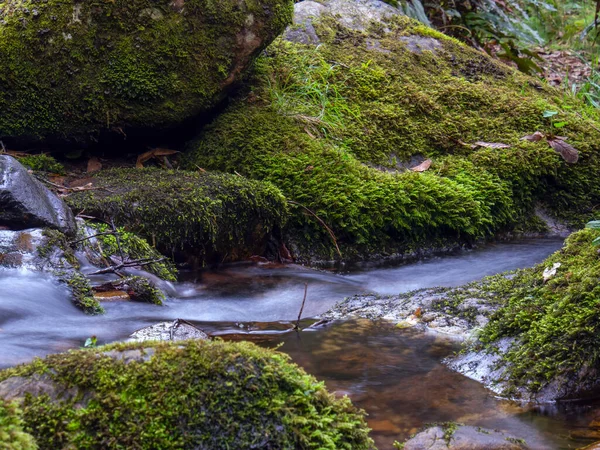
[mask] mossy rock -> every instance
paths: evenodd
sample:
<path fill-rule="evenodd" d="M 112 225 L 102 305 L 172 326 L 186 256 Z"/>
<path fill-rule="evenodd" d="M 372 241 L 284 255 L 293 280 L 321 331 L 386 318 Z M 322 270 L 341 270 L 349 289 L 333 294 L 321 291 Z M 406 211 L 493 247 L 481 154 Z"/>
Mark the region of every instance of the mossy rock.
<path fill-rule="evenodd" d="M 285 28 L 291 17 L 292 4 L 289 0 L 242 1 L 238 0 L 190 0 L 182 1 L 160 0 L 121 0 L 102 2 L 84 2 L 57 0 L 39 1 L 27 0 L 0 3 L 0 138 L 12 137 L 17 141 L 34 141 L 42 138 L 81 139 L 95 138 L 102 129 L 125 133 L 129 128 L 146 130 L 173 126 L 212 107 L 240 77 L 255 55 Z"/>
<path fill-rule="evenodd" d="M 598 115 L 573 97 L 526 76 L 476 50 L 406 17 L 387 14 L 364 29 L 343 25 L 349 21 L 328 13 L 328 5 L 344 3 L 330 0 L 315 9 L 321 13 L 317 20 L 299 16 L 286 35 L 301 43 L 278 38 L 257 61 L 256 70 L 245 91 L 189 145 L 183 166 L 238 173 L 275 184 L 288 198 L 309 208 L 333 230 L 346 258 L 381 255 L 474 240 L 508 230 L 529 228 L 536 204 L 543 204 L 553 215 L 574 224 L 582 224 L 600 200 Z M 297 256 L 336 257 L 334 246 L 325 228 L 301 207 L 294 207 L 287 234 L 296 244 Z M 579 162 L 569 165 L 545 141 L 533 142 L 520 139 L 537 131 L 550 134 L 559 131 L 579 152 Z M 420 174 L 409 169 L 430 158 L 432 167 Z M 510 148 L 475 146 L 475 142 L 506 143 Z M 543 118 L 545 110 L 558 112 L 553 118 Z M 309 4 L 314 2 L 296 3 L 297 11 Z"/>
<path fill-rule="evenodd" d="M 250 180 L 237 175 L 149 169 L 117 169 L 97 172 L 91 184 L 99 189 L 76 193 L 67 198 L 67 202 L 74 209 L 113 222 L 147 238 L 165 253 L 179 252 L 198 257 L 205 261 L 230 261 L 264 253 L 270 236 L 282 227 L 288 215 L 288 208 L 286 200 L 279 190 L 269 183 Z"/>
<path fill-rule="evenodd" d="M 26 430 L 34 434 L 40 449 L 75 448 L 141 448 L 180 449 L 184 448 L 239 449 L 259 448 L 276 449 L 341 449 L 356 450 L 373 448 L 363 413 L 355 408 L 347 397 L 337 399 L 326 391 L 323 384 L 318 382 L 280 353 L 260 348 L 250 343 L 234 343 L 199 341 L 185 341 L 174 344 L 158 343 L 119 344 L 91 350 L 82 350 L 50 356 L 0 373 L 0 395 L 20 400 Z"/>
<path fill-rule="evenodd" d="M 24 431 L 19 409 L 13 403 L 0 400 L 0 447 L 4 450 L 34 450 L 38 448 L 33 437 Z"/>
<path fill-rule="evenodd" d="M 600 258 L 597 247 L 592 246 L 592 240 L 600 235 L 599 231 L 586 229 L 573 234 L 567 240 L 563 248 L 534 268 L 518 271 L 509 276 L 499 275 L 485 279 L 482 283 L 468 285 L 474 291 L 479 290 L 501 306 L 491 317 L 485 328 L 477 334 L 478 340 L 469 346 L 470 353 L 463 360 L 479 362 L 489 359 L 488 352 L 492 355 L 491 373 L 486 382 L 508 396 L 541 401 L 577 399 L 596 396 L 600 391 Z M 459 356 L 458 369 L 462 364 Z M 471 363 L 474 371 L 477 366 Z"/>

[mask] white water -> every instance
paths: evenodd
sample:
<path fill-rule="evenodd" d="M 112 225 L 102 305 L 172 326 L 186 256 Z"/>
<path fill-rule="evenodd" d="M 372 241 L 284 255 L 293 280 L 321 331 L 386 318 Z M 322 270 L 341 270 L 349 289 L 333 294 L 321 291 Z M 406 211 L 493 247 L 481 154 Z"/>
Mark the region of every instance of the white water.
<path fill-rule="evenodd" d="M 88 317 L 70 304 L 66 288 L 38 273 L 15 270 L 0 270 L 0 367 L 6 367 L 57 351 L 81 346 L 88 336 L 97 335 L 100 344 L 124 338 L 137 329 L 157 322 L 179 318 L 200 322 L 266 322 L 292 320 L 297 317 L 304 291 L 304 283 L 308 283 L 308 295 L 303 317 L 311 317 L 323 312 L 347 296 L 362 292 L 397 293 L 427 287 L 460 285 L 487 275 L 537 264 L 562 245 L 560 240 L 527 240 L 513 243 L 502 243 L 453 256 L 434 258 L 423 262 L 385 269 L 368 269 L 345 275 L 316 271 L 294 266 L 271 268 L 256 266 L 231 266 L 222 270 L 198 274 L 196 280 L 176 284 L 175 294 L 161 306 L 129 302 L 105 303 L 106 315 Z"/>

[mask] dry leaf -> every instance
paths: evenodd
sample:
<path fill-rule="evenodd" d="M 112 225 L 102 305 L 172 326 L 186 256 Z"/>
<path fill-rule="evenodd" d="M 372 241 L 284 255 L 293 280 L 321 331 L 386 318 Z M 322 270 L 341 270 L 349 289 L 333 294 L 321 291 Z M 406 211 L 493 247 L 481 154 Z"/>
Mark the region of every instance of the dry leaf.
<path fill-rule="evenodd" d="M 559 262 L 555 263 L 554 263 L 552 267 L 548 267 L 544 269 L 543 274 L 543 279 L 545 283 L 547 281 L 556 275 L 557 269 L 561 267 L 562 264 Z"/>
<path fill-rule="evenodd" d="M 501 143 L 491 143 L 480 141 L 476 142 L 472 145 L 472 148 L 481 147 L 496 149 L 501 149 L 510 148 L 511 146 L 507 144 Z"/>
<path fill-rule="evenodd" d="M 545 134 L 539 131 L 537 131 L 533 133 L 533 134 L 522 137 L 521 140 L 526 140 L 532 142 L 536 142 L 540 141 L 546 137 Z"/>
<path fill-rule="evenodd" d="M 167 149 L 159 148 L 155 148 L 138 156 L 136 163 L 136 168 L 143 168 L 143 164 L 147 161 L 152 158 L 172 155 L 178 153 L 178 151 Z"/>
<path fill-rule="evenodd" d="M 563 138 L 559 137 L 556 137 L 548 139 L 548 144 L 557 152 L 561 155 L 564 160 L 568 163 L 574 164 L 578 161 L 579 155 L 578 150 L 569 144 L 565 142 Z"/>
<path fill-rule="evenodd" d="M 87 166 L 87 172 L 89 173 L 93 173 L 98 171 L 102 169 L 102 164 L 98 158 L 93 156 L 89 160 Z"/>
<path fill-rule="evenodd" d="M 417 166 L 416 166 L 410 169 L 415 172 L 423 172 L 429 169 L 432 163 L 432 161 L 431 159 L 427 159 Z"/>

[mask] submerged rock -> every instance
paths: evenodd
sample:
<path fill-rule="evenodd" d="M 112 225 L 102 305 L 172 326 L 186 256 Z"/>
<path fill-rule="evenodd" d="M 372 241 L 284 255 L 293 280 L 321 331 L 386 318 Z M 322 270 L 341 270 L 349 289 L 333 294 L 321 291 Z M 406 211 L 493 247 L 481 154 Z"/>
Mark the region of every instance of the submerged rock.
<path fill-rule="evenodd" d="M 209 339 L 209 335 L 191 324 L 179 319 L 171 322 L 163 322 L 140 329 L 130 335 L 128 341 L 136 342 L 140 342 L 153 340 L 158 341 L 179 341 L 191 339 L 195 339 L 204 340 Z"/>
<path fill-rule="evenodd" d="M 362 412 L 356 409 L 347 397 L 338 400 L 326 391 L 323 385 L 290 361 L 285 355 L 247 343 L 210 342 L 194 340 L 174 343 L 155 343 L 121 344 L 48 356 L 44 359 L 0 372 L 0 385 L 21 383 L 30 379 L 30 387 L 10 396 L 20 403 L 25 427 L 32 432 L 40 449 L 83 447 L 104 448 L 109 441 L 111 447 L 176 449 L 187 448 L 271 448 L 372 449 L 373 445 Z M 43 383 L 55 387 L 51 392 L 34 386 L 40 377 L 45 377 Z M 37 395 L 26 395 L 33 389 Z"/>
<path fill-rule="evenodd" d="M 433 426 L 419 433 L 404 444 L 403 450 L 479 450 L 483 449 L 488 450 L 525 450 L 530 448 L 523 439 L 520 439 L 500 431 L 490 430 L 480 427 L 468 426 L 453 424 L 447 424 L 443 426 Z"/>
<path fill-rule="evenodd" d="M 376 0 L 322 0 L 295 3 L 295 23 L 260 56 L 246 89 L 188 147 L 183 163 L 190 171 L 199 166 L 209 170 L 236 171 L 251 178 L 270 181 L 294 202 L 287 229 L 288 247 L 300 260 L 339 259 L 329 228 L 334 233 L 345 259 L 370 258 L 452 245 L 511 230 L 547 229 L 533 214 L 539 204 L 551 215 L 580 225 L 600 202 L 600 171 L 597 115 L 587 116 L 581 103 L 451 38 L 401 15 L 397 9 Z M 542 113 L 554 110 L 567 125 L 560 130 L 579 151 L 578 164 L 567 164 L 545 141 L 531 142 L 520 138 L 553 125 Z M 429 169 L 410 170 L 431 159 Z M 502 142 L 505 146 L 485 145 Z"/>
<path fill-rule="evenodd" d="M 0 10 L 0 91 L 4 94 L 0 100 L 0 138 L 10 137 L 26 142 L 44 138 L 68 140 L 96 138 L 102 129 L 125 135 L 130 129 L 150 131 L 175 125 L 212 107 L 242 75 L 256 54 L 284 29 L 291 19 L 291 2 L 287 0 L 263 0 L 256 2 L 229 0 L 146 1 L 134 0 L 96 3 L 52 0 L 41 2 L 27 0 L 5 3 Z"/>
<path fill-rule="evenodd" d="M 71 211 L 64 202 L 32 176 L 15 158 L 7 155 L 0 155 L 0 227 L 7 227 L 13 230 L 21 230 L 29 228 L 44 227 L 56 229 L 67 234 L 74 234 L 76 229 L 75 219 Z"/>

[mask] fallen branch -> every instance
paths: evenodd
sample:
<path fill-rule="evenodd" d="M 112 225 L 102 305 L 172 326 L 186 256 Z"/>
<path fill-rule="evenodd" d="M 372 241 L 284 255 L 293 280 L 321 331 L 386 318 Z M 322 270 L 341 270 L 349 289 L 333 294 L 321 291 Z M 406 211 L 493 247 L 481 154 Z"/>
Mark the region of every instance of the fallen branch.
<path fill-rule="evenodd" d="M 299 326 L 303 310 L 307 296 L 307 291 L 308 283 L 305 283 L 304 295 L 299 314 L 297 320 L 295 327 L 294 325 L 294 330 L 297 331 L 299 331 Z"/>
<path fill-rule="evenodd" d="M 136 260 L 123 262 L 119 264 L 102 269 L 91 273 L 85 275 L 90 276 L 111 273 L 116 273 L 120 270 L 126 268 L 140 266 L 144 266 L 161 262 L 168 258 L 162 257 L 164 258 L 153 259 L 147 258 Z"/>
<path fill-rule="evenodd" d="M 111 231 L 108 232 L 104 232 L 85 237 L 74 241 L 69 242 L 69 246 L 70 244 L 71 246 L 90 239 L 100 236 L 108 235 L 112 235 L 115 233 Z"/>
<path fill-rule="evenodd" d="M 339 248 L 335 234 L 319 216 L 311 210 L 305 206 L 297 202 L 288 199 L 288 203 L 293 204 L 299 206 L 316 218 L 319 223 L 325 228 L 331 237 L 336 248 L 337 252 L 341 258 L 343 258 L 342 254 Z"/>

